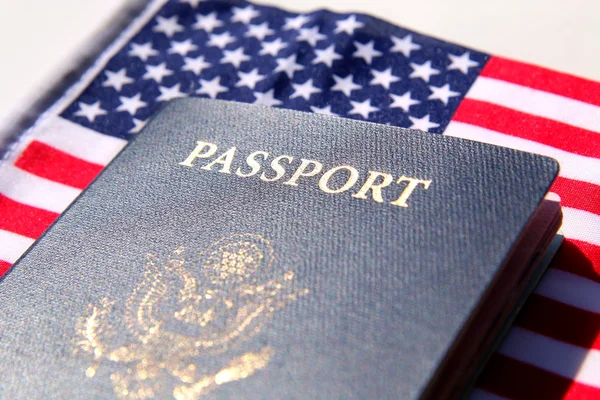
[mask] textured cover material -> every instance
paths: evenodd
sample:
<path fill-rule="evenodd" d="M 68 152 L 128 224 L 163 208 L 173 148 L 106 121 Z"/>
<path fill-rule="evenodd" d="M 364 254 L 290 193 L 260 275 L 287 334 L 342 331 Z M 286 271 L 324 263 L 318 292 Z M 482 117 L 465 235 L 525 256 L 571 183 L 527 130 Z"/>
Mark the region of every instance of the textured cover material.
<path fill-rule="evenodd" d="M 201 397 L 288 398 L 419 398 L 557 174 L 558 165 L 552 159 L 486 144 L 326 116 L 217 101 L 190 99 L 171 102 L 15 266 L 0 284 L 0 397 L 5 398 L 95 398 L 173 396 L 180 399 Z M 378 202 L 376 190 L 360 192 L 372 170 L 394 176 Z M 266 163 L 257 155 L 261 170 L 249 177 L 238 176 L 252 171 L 245 158 L 256 151 L 269 152 Z M 277 181 L 264 181 L 275 177 L 270 161 L 283 154 L 294 159 L 278 158 L 287 173 Z M 351 167 L 322 178 L 336 166 L 353 167 L 357 173 L 356 184 L 342 193 L 343 184 L 352 178 Z M 319 161 L 323 171 L 307 177 L 291 175 L 304 164 L 307 176 L 317 165 L 300 159 Z M 421 180 L 404 202 L 396 200 L 416 179 Z M 380 184 L 386 177 L 381 175 L 371 183 Z M 215 144 L 199 146 L 198 141 Z"/>

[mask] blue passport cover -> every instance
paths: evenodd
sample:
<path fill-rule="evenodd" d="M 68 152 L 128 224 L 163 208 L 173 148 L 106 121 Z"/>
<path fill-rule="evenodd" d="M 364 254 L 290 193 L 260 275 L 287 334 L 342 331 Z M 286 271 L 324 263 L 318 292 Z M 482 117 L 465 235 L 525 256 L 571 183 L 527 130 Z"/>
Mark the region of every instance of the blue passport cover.
<path fill-rule="evenodd" d="M 5 398 L 290 398 L 364 398 L 415 399 L 421 397 L 489 286 L 502 270 L 503 262 L 557 175 L 558 164 L 552 159 L 500 147 L 387 126 L 299 112 L 211 100 L 187 99 L 170 102 L 15 266 L 0 284 L 0 397 Z"/>

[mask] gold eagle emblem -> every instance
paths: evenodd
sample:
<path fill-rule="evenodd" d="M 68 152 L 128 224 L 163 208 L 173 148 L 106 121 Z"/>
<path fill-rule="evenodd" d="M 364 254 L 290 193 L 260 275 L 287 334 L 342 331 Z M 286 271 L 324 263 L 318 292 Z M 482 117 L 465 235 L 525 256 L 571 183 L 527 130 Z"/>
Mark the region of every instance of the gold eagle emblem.
<path fill-rule="evenodd" d="M 89 304 L 86 314 L 79 319 L 76 329 L 74 354 L 91 358 L 91 364 L 85 373 L 88 378 L 94 378 L 102 364 L 110 364 L 110 378 L 116 396 L 125 399 L 146 399 L 171 395 L 178 400 L 196 399 L 226 383 L 245 379 L 267 365 L 273 352 L 272 347 L 266 346 L 254 352 L 239 353 L 220 365 L 215 365 L 215 355 L 229 355 L 240 344 L 259 332 L 272 313 L 309 292 L 305 289 L 296 290 L 292 288 L 295 273 L 289 270 L 281 276 L 272 278 L 273 249 L 269 241 L 256 234 L 236 234 L 218 241 L 201 253 L 198 262 L 200 276 L 196 277 L 189 268 L 184 256 L 184 248 L 180 247 L 163 260 L 148 253 L 144 277 L 124 304 L 124 311 L 116 313 L 115 302 L 106 297 L 99 300 L 98 304 Z"/>

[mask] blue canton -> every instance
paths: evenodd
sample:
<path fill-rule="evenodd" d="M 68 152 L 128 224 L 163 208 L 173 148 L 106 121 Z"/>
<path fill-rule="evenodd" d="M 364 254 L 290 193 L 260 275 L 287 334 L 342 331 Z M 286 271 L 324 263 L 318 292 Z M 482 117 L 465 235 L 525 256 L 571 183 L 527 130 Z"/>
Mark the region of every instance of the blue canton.
<path fill-rule="evenodd" d="M 168 2 L 136 36 L 114 56 L 84 92 L 61 115 L 67 119 L 105 134 L 127 139 L 133 136 L 166 101 L 185 96 L 217 98 L 329 114 L 439 133 L 443 132 L 459 104 L 486 62 L 488 55 L 413 32 L 362 14 L 339 14 L 321 10 L 306 14 L 297 14 L 270 7 L 214 1 L 183 0 Z"/>

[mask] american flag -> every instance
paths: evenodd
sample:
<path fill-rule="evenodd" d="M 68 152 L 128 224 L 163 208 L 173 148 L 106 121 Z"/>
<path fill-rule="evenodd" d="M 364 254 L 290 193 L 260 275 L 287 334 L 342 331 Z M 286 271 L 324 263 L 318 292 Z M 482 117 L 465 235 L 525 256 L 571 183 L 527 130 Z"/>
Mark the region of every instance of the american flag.
<path fill-rule="evenodd" d="M 66 208 L 165 102 L 176 97 L 195 96 L 239 101 L 342 116 L 487 142 L 552 156 L 561 163 L 560 175 L 552 189 L 562 197 L 565 241 L 551 267 L 475 386 L 474 399 L 600 399 L 600 83 L 494 56 L 419 34 L 361 14 L 338 14 L 322 10 L 300 15 L 273 8 L 243 3 L 191 0 L 152 2 L 144 12 L 97 61 L 95 65 L 16 143 L 0 168 L 0 274 L 4 273 Z"/>

